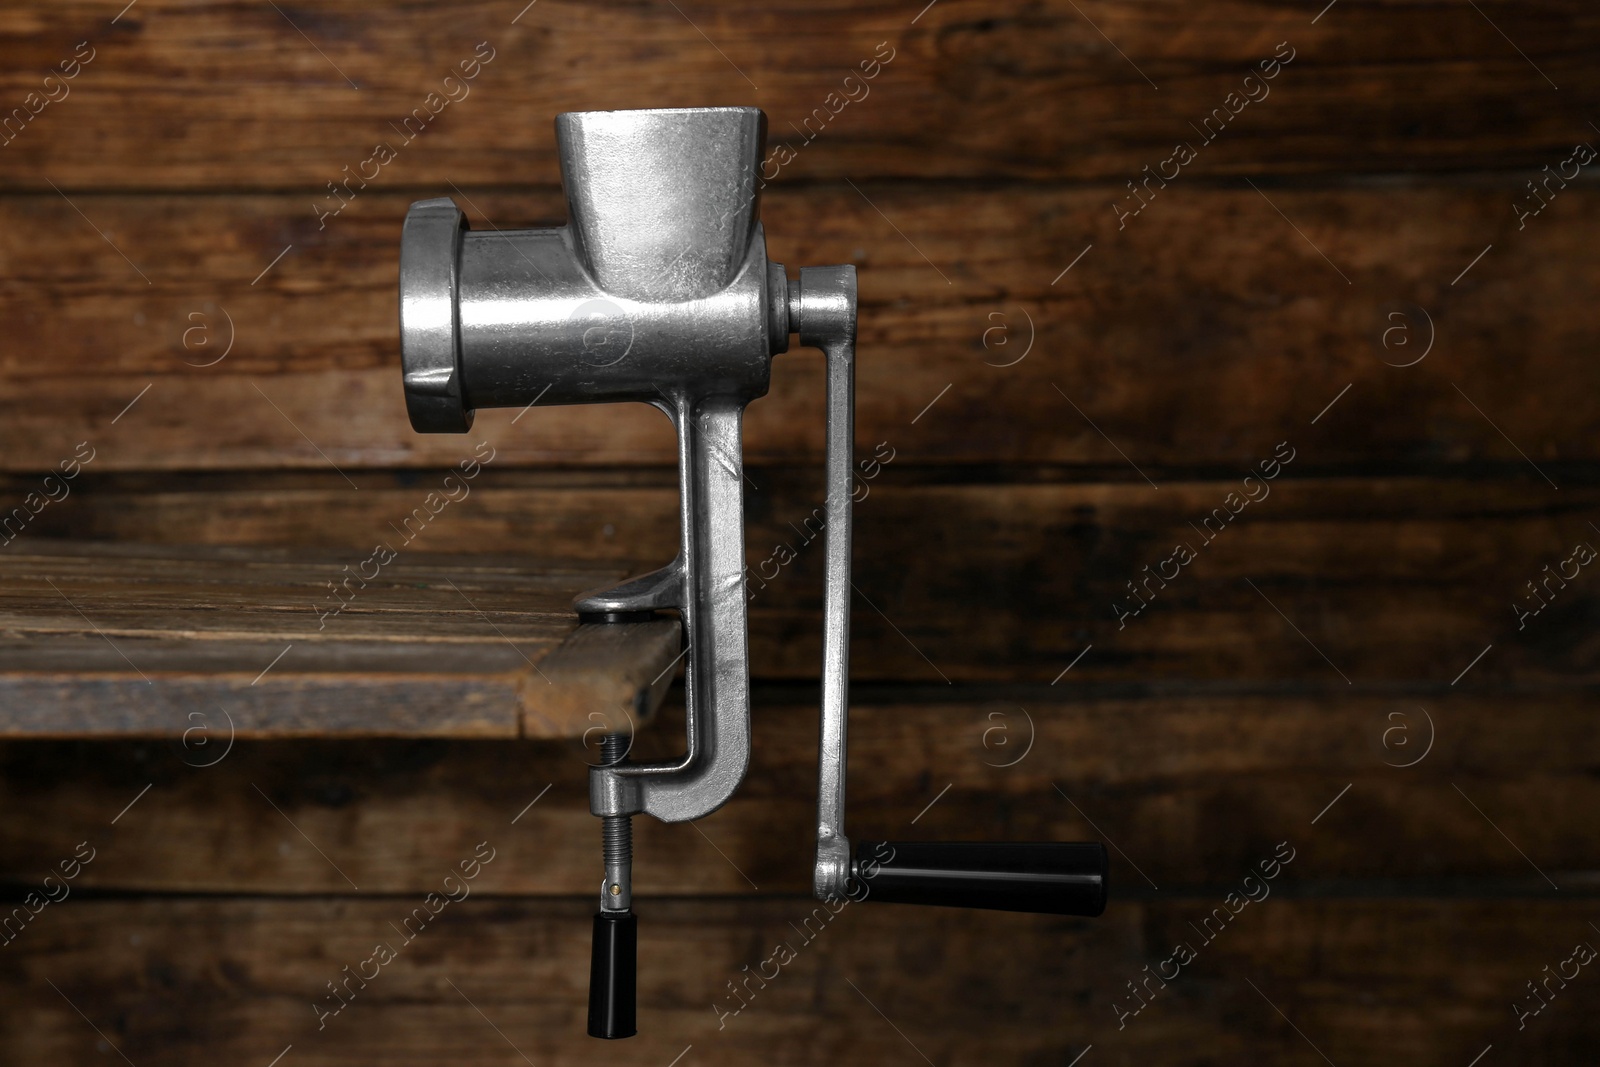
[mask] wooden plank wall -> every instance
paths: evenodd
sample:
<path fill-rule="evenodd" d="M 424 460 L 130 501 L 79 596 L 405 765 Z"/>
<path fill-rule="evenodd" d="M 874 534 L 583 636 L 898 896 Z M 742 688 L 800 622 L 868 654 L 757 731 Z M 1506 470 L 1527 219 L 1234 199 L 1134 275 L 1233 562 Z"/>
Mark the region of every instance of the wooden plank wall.
<path fill-rule="evenodd" d="M 14 902 L 70 867 L 69 893 L 0 944 L 0 1061 L 140 1064 L 736 1064 L 1581 1064 L 1600 1048 L 1600 979 L 1574 946 L 1597 943 L 1597 588 L 1574 546 L 1600 540 L 1600 409 L 1592 145 L 1600 144 L 1600 11 L 1588 2 L 942 0 L 935 3 L 239 3 L 112 0 L 7 6 L 0 32 L 0 491 L 12 503 L 85 444 L 94 457 L 21 536 L 367 548 L 439 471 L 487 440 L 498 452 L 473 493 L 427 533 L 437 551 L 531 552 L 650 566 L 674 552 L 672 436 L 657 414 L 618 407 L 484 413 L 470 439 L 412 435 L 399 396 L 394 303 L 398 224 L 411 199 L 454 194 L 477 226 L 551 224 L 563 219 L 550 120 L 559 110 L 736 103 L 762 106 L 780 143 L 763 208 L 772 256 L 790 266 L 853 261 L 862 279 L 859 451 L 883 461 L 858 512 L 851 793 L 854 832 L 894 837 L 1103 839 L 1113 844 L 1113 905 L 1099 921 L 861 906 L 805 937 L 821 575 L 800 529 L 821 498 L 821 379 L 815 354 L 786 354 L 748 421 L 750 563 L 797 551 L 752 600 L 757 755 L 744 792 L 699 826 L 638 826 L 642 1036 L 602 1049 L 581 1034 L 597 838 L 576 743 L 241 743 L 215 767 L 189 766 L 177 741 L 0 745 L 0 877 Z M 329 991 L 483 843 L 480 879 L 346 1004 Z M 380 141 L 395 155 L 344 203 L 327 187 L 366 167 Z M 747 978 L 787 938 L 799 954 L 765 985 Z M 669 711 L 641 744 L 667 753 L 682 720 Z M 396 127 L 419 106 L 440 109 L 412 141 Z M 1232 914 L 1229 893 L 1270 894 Z"/>

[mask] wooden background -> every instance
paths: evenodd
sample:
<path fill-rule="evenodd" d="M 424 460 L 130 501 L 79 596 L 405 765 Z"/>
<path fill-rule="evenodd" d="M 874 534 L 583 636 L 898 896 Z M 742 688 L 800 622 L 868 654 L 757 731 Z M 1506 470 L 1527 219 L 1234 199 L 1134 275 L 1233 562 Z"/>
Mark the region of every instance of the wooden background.
<path fill-rule="evenodd" d="M 762 204 L 772 256 L 790 267 L 852 261 L 861 271 L 858 447 L 893 451 L 857 512 L 851 827 L 863 837 L 1110 840 L 1114 901 L 1099 921 L 866 906 L 847 910 L 735 1018 L 713 1007 L 808 913 L 821 557 L 806 551 L 752 602 L 755 768 L 737 799 L 697 826 L 637 826 L 642 1036 L 603 1048 L 581 1034 L 597 844 L 578 743 L 244 742 L 216 768 L 186 767 L 168 740 L 0 745 L 0 877 L 17 900 L 83 840 L 97 851 L 71 892 L 0 950 L 0 1061 L 75 1064 L 667 1064 L 1583 1064 L 1600 1048 L 1600 973 L 1589 967 L 1536 1002 L 1527 987 L 1600 936 L 1597 578 L 1585 569 L 1521 626 L 1512 605 L 1581 542 L 1600 543 L 1600 398 L 1592 167 L 1534 201 L 1527 185 L 1600 136 L 1600 9 L 1589 3 L 1209 0 L 757 4 L 574 2 L 256 4 L 117 0 L 6 6 L 0 13 L 0 108 L 7 115 L 85 40 L 94 58 L 0 150 L 0 484 L 8 508 L 86 440 L 96 459 L 23 536 L 368 548 L 443 469 L 489 440 L 500 458 L 426 537 L 436 551 L 530 553 L 654 567 L 675 551 L 673 442 L 666 421 L 643 407 L 483 413 L 471 438 L 414 436 L 400 398 L 394 293 L 400 221 L 410 200 L 454 194 L 478 227 L 562 221 L 551 121 L 560 110 L 753 103 L 796 149 Z M 821 360 L 796 350 L 747 418 L 749 558 L 763 560 L 821 500 Z M 483 840 L 497 851 L 475 887 L 319 1032 L 313 1003 Z M 1122 629 L 1112 605 L 1286 441 L 1294 461 Z M 454 102 L 334 218 L 315 205 L 484 41 L 495 56 Z M 1112 208 L 1266 57 L 1295 57 L 1124 229 Z M 1283 842 L 1296 858 L 1210 945 L 1192 929 Z M 794 130 L 867 59 L 893 56 L 809 144 Z M 1127 986 L 1183 940 L 1198 957 L 1141 1009 Z M 642 743 L 667 752 L 682 728 L 670 710 Z"/>

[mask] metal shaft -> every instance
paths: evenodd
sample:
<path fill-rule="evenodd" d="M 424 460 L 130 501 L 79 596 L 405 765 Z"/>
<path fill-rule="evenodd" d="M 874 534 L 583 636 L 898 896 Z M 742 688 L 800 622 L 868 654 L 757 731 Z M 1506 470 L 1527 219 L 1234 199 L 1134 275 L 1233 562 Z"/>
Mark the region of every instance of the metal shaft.
<path fill-rule="evenodd" d="M 608 1040 L 632 1037 L 636 1032 L 637 919 L 631 911 L 631 816 L 603 816 L 602 831 L 606 876 L 600 892 L 600 910 L 594 917 L 587 1033 L 594 1037 Z M 628 737 L 610 733 L 602 739 L 602 765 L 614 765 L 626 758 Z"/>
<path fill-rule="evenodd" d="M 631 876 L 632 842 L 631 816 L 619 815 L 602 817 L 602 835 L 605 876 L 600 895 L 600 909 L 605 912 L 628 912 L 631 907 Z M 629 745 L 629 738 L 621 734 L 607 734 L 601 740 L 601 764 L 607 766 L 618 764 L 625 758 Z"/>

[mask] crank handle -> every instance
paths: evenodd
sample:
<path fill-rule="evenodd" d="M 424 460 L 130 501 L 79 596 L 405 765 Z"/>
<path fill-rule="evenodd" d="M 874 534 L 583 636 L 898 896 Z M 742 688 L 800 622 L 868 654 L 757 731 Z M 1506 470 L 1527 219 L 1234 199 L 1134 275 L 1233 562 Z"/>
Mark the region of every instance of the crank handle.
<path fill-rule="evenodd" d="M 862 842 L 856 846 L 853 868 L 855 897 L 866 901 L 931 905 L 1093 917 L 1103 913 L 1107 897 L 1107 853 L 1100 843 Z"/>
<path fill-rule="evenodd" d="M 827 357 L 826 506 L 821 730 L 819 744 L 817 843 L 813 877 L 813 893 L 823 901 L 866 893 L 860 899 L 1085 916 L 1101 915 L 1106 903 L 1106 852 L 1099 843 L 862 843 L 853 857 L 844 827 L 847 746 L 854 412 L 854 370 L 857 294 L 853 267 L 802 268 L 798 282 L 790 283 L 789 310 L 802 344 L 822 349 Z"/>

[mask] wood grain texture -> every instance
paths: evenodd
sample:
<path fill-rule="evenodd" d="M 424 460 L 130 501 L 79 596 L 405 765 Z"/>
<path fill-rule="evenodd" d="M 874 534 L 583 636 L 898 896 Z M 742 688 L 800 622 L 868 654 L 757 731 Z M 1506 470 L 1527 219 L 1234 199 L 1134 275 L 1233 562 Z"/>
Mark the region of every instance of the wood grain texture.
<path fill-rule="evenodd" d="M 74 0 L 0 10 L 0 779 L 0 1063 L 512 1065 L 1096 1064 L 1579 1065 L 1600 1045 L 1591 967 L 1520 1028 L 1514 1007 L 1595 928 L 1597 598 L 1590 569 L 1550 578 L 1600 531 L 1592 167 L 1526 219 L 1530 181 L 1600 134 L 1600 12 L 1587 3 L 1215 0 L 752 4 L 280 2 Z M 585 790 L 593 730 L 662 702 L 677 624 L 573 631 L 570 594 L 666 563 L 677 550 L 675 448 L 668 422 L 642 406 L 484 412 L 470 437 L 414 435 L 400 398 L 394 290 L 400 219 L 412 199 L 453 194 L 479 229 L 563 221 L 551 121 L 557 111 L 712 103 L 765 108 L 777 166 L 761 206 L 774 260 L 860 268 L 859 455 L 881 461 L 857 492 L 849 827 L 856 838 L 1110 841 L 1112 906 L 1100 921 L 852 904 L 735 1018 L 728 991 L 805 922 L 815 809 L 823 381 L 815 353 L 785 354 L 746 423 L 754 716 L 752 774 L 730 804 L 692 827 L 636 820 L 642 1036 L 603 1047 L 582 1035 L 589 924 L 601 845 Z M 322 1030 L 313 1007 L 483 844 L 497 851 L 480 878 Z M 375 585 L 321 630 L 311 601 L 410 523 L 450 471 L 484 468 Z M 1297 858 L 1213 943 L 1196 928 L 1284 841 Z M 495 56 L 414 140 L 396 129 L 482 41 Z M 1295 56 L 1213 141 L 1196 130 L 1266 55 Z M 1296 459 L 1213 537 L 1201 527 L 1283 443 Z M 634 740 L 638 758 L 672 758 L 685 744 L 681 690 Z M 1130 987 L 1184 941 L 1200 956 L 1133 1018 Z M 81 842 L 97 851 L 63 899 L 28 921 L 29 899 Z M 62 100 L 18 113 L 80 41 L 94 49 Z M 38 563 L 49 538 L 125 543 L 118 561 L 79 556 Z M 1184 141 L 1200 147 L 1178 177 L 1131 189 Z M 401 145 L 375 178 L 332 192 L 382 141 Z M 846 75 L 892 50 L 860 99 L 841 105 Z M 1174 578 L 1149 579 L 1180 543 L 1198 546 Z"/>
<path fill-rule="evenodd" d="M 1294 900 L 1283 895 L 1320 842 L 1301 837 L 1265 902 L 1249 905 L 1207 943 L 1191 929 L 1223 895 L 1114 906 L 1101 921 L 852 903 L 833 917 L 811 918 L 816 903 L 799 898 L 723 902 L 655 901 L 640 921 L 639 1037 L 605 1049 L 609 1062 L 664 1065 L 685 1052 L 701 1061 L 786 1064 L 927 1062 L 962 1067 L 1000 1062 L 1065 1064 L 1092 1044 L 1097 1062 L 1116 1064 L 1310 1063 L 1318 1050 L 1342 1067 L 1405 1063 L 1457 1067 L 1490 1045 L 1510 1063 L 1541 1065 L 1579 1062 L 1600 1038 L 1584 971 L 1519 1033 L 1512 1009 L 1528 982 L 1594 938 L 1586 902 L 1510 900 Z M 423 899 L 82 901 L 50 906 L 10 945 L 0 987 L 29 1022 L 0 1031 L 0 1046 L 9 1062 L 104 1063 L 114 1047 L 135 1064 L 267 1063 L 287 1047 L 297 1063 L 345 1067 L 351 1064 L 569 1065 L 594 1063 L 595 1043 L 582 1032 L 591 905 L 586 901 L 533 902 L 473 896 L 452 904 L 405 943 L 398 926 Z M 1125 985 L 1168 957 L 1179 940 L 1197 947 L 1197 958 L 1119 1030 L 1115 1004 L 1137 1003 Z M 355 972 L 380 942 L 396 947 L 397 958 L 349 984 L 350 1000 L 319 1027 L 315 1005 L 338 1006 L 327 985 Z M 758 971 L 783 942 L 794 958 L 753 980 L 738 1016 L 718 1013 L 739 1005 L 728 985 Z"/>
<path fill-rule="evenodd" d="M 164 735 L 176 727 L 196 762 L 206 763 L 236 736 L 577 736 L 595 725 L 591 715 L 648 719 L 658 704 L 679 648 L 677 622 L 669 620 L 590 632 L 569 608 L 574 594 L 618 581 L 621 570 L 537 565 L 522 560 L 402 555 L 385 557 L 224 547 L 186 548 L 30 543 L 0 556 L 0 737 Z"/>
<path fill-rule="evenodd" d="M 43 108 L 0 155 L 0 179 L 9 185 L 189 189 L 296 186 L 319 191 L 390 141 L 398 157 L 378 170 L 378 181 L 555 183 L 552 118 L 558 111 L 753 102 L 769 111 L 773 140 L 788 140 L 795 153 L 782 178 L 917 177 L 1129 178 L 1166 157 L 1216 108 L 1242 108 L 1197 165 L 1223 173 L 1336 173 L 1535 166 L 1587 135 L 1582 116 L 1594 112 L 1596 14 L 1580 0 L 1521 5 L 1350 4 L 1317 20 L 1311 7 L 1236 0 L 1195 7 L 1179 2 L 1012 5 L 948 0 L 919 15 L 914 4 L 648 5 L 549 2 L 517 18 L 519 4 L 481 2 L 441 8 L 401 3 L 266 7 L 146 0 L 113 22 L 122 4 L 111 2 L 16 11 L 7 18 L 6 108 L 16 107 L 85 39 L 96 51 L 62 101 Z M 1294 57 L 1255 105 L 1228 105 L 1258 63 L 1277 54 Z M 445 84 L 482 42 L 493 59 L 463 86 Z M 438 113 L 410 141 L 400 124 L 420 106 Z M 876 57 L 890 61 L 863 84 L 859 65 Z"/>
<path fill-rule="evenodd" d="M 857 840 L 1110 840 L 1115 902 L 1227 884 L 1284 836 L 1316 835 L 1316 850 L 1295 870 L 1304 895 L 1510 894 L 1537 897 L 1600 891 L 1587 814 L 1600 800 L 1591 769 L 1600 731 L 1587 711 L 1593 688 L 1502 688 L 1424 696 L 1415 693 L 1309 694 L 1228 688 L 1138 698 L 1044 686 L 1017 690 L 857 692 L 850 721 L 849 830 Z M 0 745 L 0 802 L 12 817 L 0 826 L 0 884 L 22 891 L 78 840 L 92 840 L 101 853 L 77 883 L 85 889 L 116 892 L 292 895 L 423 892 L 433 886 L 440 864 L 486 836 L 507 845 L 509 858 L 483 874 L 484 893 L 580 896 L 593 890 L 600 856 L 600 827 L 588 809 L 587 764 L 598 760 L 597 747 L 580 742 L 241 742 L 212 766 L 196 766 L 221 751 L 184 747 L 181 720 L 152 742 L 10 742 Z M 693 826 L 635 822 L 636 887 L 641 899 L 809 892 L 815 813 L 817 715 L 815 695 L 760 687 L 755 696 L 752 771 L 728 806 Z M 634 741 L 638 759 L 671 758 L 685 749 L 681 697 Z"/>
<path fill-rule="evenodd" d="M 910 463 L 1044 463 L 1189 468 L 1253 463 L 1261 446 L 1327 429 L 1317 463 L 1355 466 L 1537 461 L 1555 466 L 1595 461 L 1600 373 L 1582 354 L 1600 344 L 1600 330 L 1583 310 L 1600 276 L 1600 257 L 1577 221 L 1595 209 L 1595 193 L 1575 185 L 1521 229 L 1511 208 L 1521 184 L 1495 179 L 1478 184 L 1308 188 L 1172 185 L 1120 232 L 1110 206 L 1120 188 L 879 185 L 810 187 L 771 191 L 763 207 L 772 256 L 789 265 L 853 261 L 860 270 L 862 298 L 857 435 L 864 448 L 885 440 Z M 94 470 L 424 467 L 455 464 L 489 441 L 496 466 L 674 464 L 670 423 L 645 405 L 483 411 L 472 436 L 415 434 L 405 418 L 398 369 L 396 278 L 400 222 L 408 202 L 437 188 L 362 197 L 323 232 L 300 196 L 74 196 L 73 201 L 139 265 L 136 271 L 57 195 L 0 197 L 0 312 L 14 335 L 0 356 L 0 462 L 6 470 L 51 470 L 87 441 Z M 775 359 L 772 392 L 749 407 L 746 454 L 753 463 L 822 462 L 822 361 L 799 349 Z M 566 215 L 558 193 L 475 191 L 461 200 L 480 227 L 557 223 Z"/>
<path fill-rule="evenodd" d="M 1321 423 L 1296 440 L 1294 459 L 1224 526 L 1215 516 L 1243 503 L 1243 468 L 1225 479 L 1077 483 L 1058 470 L 998 486 L 959 472 L 919 472 L 896 459 L 858 491 L 852 674 L 861 681 L 1048 683 L 1073 663 L 1071 679 L 1145 687 L 1209 680 L 1366 688 L 1404 685 L 1439 692 L 1472 665 L 1466 683 L 1591 679 L 1597 667 L 1591 622 L 1600 612 L 1600 590 L 1584 568 L 1570 583 L 1550 577 L 1579 543 L 1598 544 L 1595 487 L 1574 481 L 1555 491 L 1528 468 L 1509 477 L 1312 477 L 1322 440 L 1353 432 Z M 342 542 L 364 555 L 394 515 L 406 514 L 434 478 L 370 474 L 358 493 L 335 477 L 156 479 L 102 480 L 40 515 L 47 529 L 118 540 L 249 542 L 312 545 Z M 677 551 L 676 498 L 668 471 L 644 475 L 630 489 L 621 478 L 490 471 L 424 535 L 428 547 L 510 554 L 535 543 L 567 557 L 640 572 L 668 562 Z M 820 480 L 807 472 L 755 469 L 746 492 L 752 663 L 757 677 L 813 680 L 820 667 Z M 1163 566 L 1181 543 L 1197 555 L 1186 567 Z"/>

